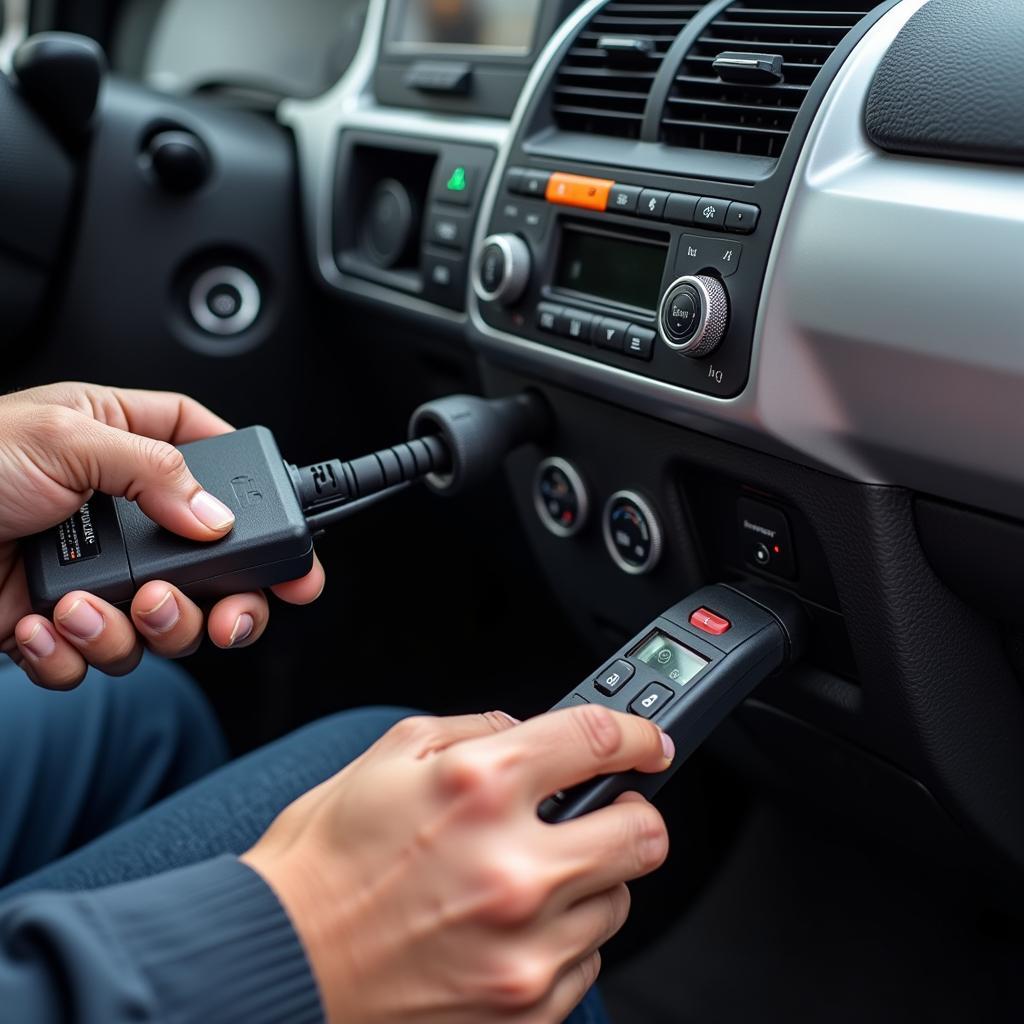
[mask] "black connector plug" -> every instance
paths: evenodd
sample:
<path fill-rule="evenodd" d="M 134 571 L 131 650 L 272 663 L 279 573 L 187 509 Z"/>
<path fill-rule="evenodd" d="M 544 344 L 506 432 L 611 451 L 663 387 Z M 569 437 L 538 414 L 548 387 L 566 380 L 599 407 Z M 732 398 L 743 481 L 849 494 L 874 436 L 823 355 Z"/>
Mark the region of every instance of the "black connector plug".
<path fill-rule="evenodd" d="M 425 481 L 436 494 L 453 495 L 479 484 L 496 472 L 508 454 L 525 443 L 540 441 L 549 430 L 551 417 L 546 401 L 536 392 L 525 392 L 518 395 L 492 400 L 466 395 L 451 396 L 424 404 L 413 413 L 409 428 L 409 436 L 416 439 L 438 434 L 444 441 L 450 460 L 450 468 L 443 472 L 433 472 Z"/>

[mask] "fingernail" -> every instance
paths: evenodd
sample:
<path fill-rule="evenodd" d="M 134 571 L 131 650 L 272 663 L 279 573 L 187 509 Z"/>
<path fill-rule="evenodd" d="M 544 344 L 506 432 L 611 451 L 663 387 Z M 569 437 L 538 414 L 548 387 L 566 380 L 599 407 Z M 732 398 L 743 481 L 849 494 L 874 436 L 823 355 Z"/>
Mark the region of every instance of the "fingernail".
<path fill-rule="evenodd" d="M 513 725 L 521 724 L 521 720 L 518 719 L 503 711 L 498 710 L 493 713 L 505 719 Z"/>
<path fill-rule="evenodd" d="M 56 641 L 47 628 L 40 623 L 37 623 L 31 635 L 21 642 L 21 646 L 36 658 L 43 659 L 53 654 L 56 648 Z"/>
<path fill-rule="evenodd" d="M 92 640 L 98 637 L 103 630 L 105 625 L 104 617 L 93 606 L 83 599 L 77 599 L 66 613 L 58 616 L 58 620 L 65 629 L 76 637 L 82 640 Z"/>
<path fill-rule="evenodd" d="M 247 639 L 253 631 L 255 623 L 253 617 L 247 613 L 242 613 L 236 620 L 229 641 L 229 647 L 233 647 Z"/>
<path fill-rule="evenodd" d="M 665 759 L 670 762 L 674 759 L 676 749 L 674 742 L 670 736 L 663 731 L 661 734 L 662 748 Z"/>
<path fill-rule="evenodd" d="M 174 627 L 180 619 L 180 610 L 172 593 L 169 589 L 157 604 L 147 611 L 140 611 L 139 615 L 150 630 L 157 633 L 165 633 Z"/>
<path fill-rule="evenodd" d="M 223 503 L 207 491 L 200 491 L 191 499 L 190 506 L 195 517 L 205 526 L 213 531 L 220 532 L 226 529 L 234 523 L 235 517 L 232 511 Z"/>

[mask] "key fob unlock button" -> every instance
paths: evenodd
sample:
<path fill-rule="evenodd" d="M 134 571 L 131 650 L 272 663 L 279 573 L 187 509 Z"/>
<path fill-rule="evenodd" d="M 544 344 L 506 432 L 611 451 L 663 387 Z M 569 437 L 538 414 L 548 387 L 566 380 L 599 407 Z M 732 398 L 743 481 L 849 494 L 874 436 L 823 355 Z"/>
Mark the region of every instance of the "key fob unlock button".
<path fill-rule="evenodd" d="M 629 712 L 651 720 L 662 708 L 668 704 L 674 696 L 674 692 L 668 687 L 656 682 L 650 684 L 629 706 Z"/>
<path fill-rule="evenodd" d="M 619 691 L 634 674 L 634 667 L 627 661 L 619 659 L 597 676 L 594 680 L 595 689 L 607 696 L 612 696 Z"/>

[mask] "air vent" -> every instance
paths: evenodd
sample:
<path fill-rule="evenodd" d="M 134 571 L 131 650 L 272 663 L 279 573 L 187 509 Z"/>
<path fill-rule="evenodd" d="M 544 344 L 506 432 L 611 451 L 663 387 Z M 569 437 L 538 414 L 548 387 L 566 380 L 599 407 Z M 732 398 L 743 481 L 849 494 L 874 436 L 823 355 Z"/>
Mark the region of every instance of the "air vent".
<path fill-rule="evenodd" d="M 575 40 L 557 73 L 553 101 L 554 118 L 559 127 L 566 130 L 633 139 L 639 138 L 648 97 L 665 54 L 689 20 L 702 8 L 702 3 L 679 3 L 633 0 L 610 0 L 589 22 Z"/>
<path fill-rule="evenodd" d="M 710 24 L 687 55 L 671 89 L 661 124 L 661 140 L 673 146 L 778 158 L 807 93 L 826 60 L 851 29 L 880 2 L 876 0 L 737 0 Z M 734 74 L 726 82 L 711 65 L 721 53 L 782 56 L 782 81 L 762 83 L 737 80 Z"/>

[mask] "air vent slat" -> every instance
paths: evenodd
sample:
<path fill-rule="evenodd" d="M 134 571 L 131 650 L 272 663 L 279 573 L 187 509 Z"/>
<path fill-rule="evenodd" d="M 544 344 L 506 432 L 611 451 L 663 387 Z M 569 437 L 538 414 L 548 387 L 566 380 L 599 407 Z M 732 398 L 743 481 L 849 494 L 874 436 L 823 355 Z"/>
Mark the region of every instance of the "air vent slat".
<path fill-rule="evenodd" d="M 577 36 L 558 70 L 552 97 L 552 112 L 556 123 L 561 129 L 631 139 L 639 137 L 650 92 L 666 53 L 690 19 L 702 8 L 703 3 L 672 3 L 653 0 L 610 0 L 589 22 Z M 609 36 L 644 40 L 645 48 L 637 52 L 609 54 L 598 44 Z"/>
<path fill-rule="evenodd" d="M 806 95 L 826 61 L 849 32 L 881 0 L 737 0 L 711 21 L 684 59 L 674 79 L 661 121 L 660 138 L 668 145 L 775 158 L 779 156 Z M 782 81 L 774 84 L 722 80 L 712 66 L 715 59 L 722 52 L 782 55 Z"/>

